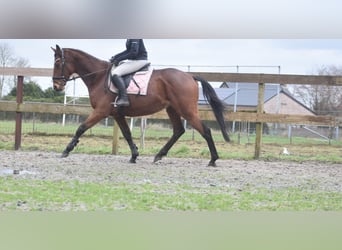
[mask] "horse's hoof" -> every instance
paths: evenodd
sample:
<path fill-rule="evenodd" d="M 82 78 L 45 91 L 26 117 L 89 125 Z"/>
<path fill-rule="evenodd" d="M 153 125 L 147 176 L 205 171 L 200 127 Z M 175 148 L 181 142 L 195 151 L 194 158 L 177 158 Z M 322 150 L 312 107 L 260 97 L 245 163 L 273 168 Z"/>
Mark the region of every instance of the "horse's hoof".
<path fill-rule="evenodd" d="M 129 161 L 129 163 L 136 163 L 136 159 L 132 159 L 132 157 Z"/>
<path fill-rule="evenodd" d="M 68 157 L 69 153 L 65 152 L 63 152 L 61 156 L 61 158 L 65 158 Z"/>
<path fill-rule="evenodd" d="M 215 162 L 211 162 L 211 160 L 208 165 L 208 167 L 217 167 L 216 163 Z"/>
<path fill-rule="evenodd" d="M 161 160 L 163 158 L 159 156 L 155 156 L 153 163 L 155 163 Z"/>

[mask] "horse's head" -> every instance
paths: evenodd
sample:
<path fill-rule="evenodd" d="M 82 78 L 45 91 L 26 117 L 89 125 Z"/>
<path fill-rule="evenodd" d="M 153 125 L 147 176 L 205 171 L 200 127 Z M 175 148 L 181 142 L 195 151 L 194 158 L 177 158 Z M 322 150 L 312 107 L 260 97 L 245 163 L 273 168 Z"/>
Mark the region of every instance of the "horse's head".
<path fill-rule="evenodd" d="M 72 73 L 73 73 L 70 68 L 71 67 L 66 61 L 64 50 L 57 45 L 56 44 L 56 48 L 50 48 L 55 52 L 54 57 L 54 61 L 53 78 L 52 76 L 54 90 L 59 91 L 60 91 L 64 90 L 65 86 L 69 79 Z"/>

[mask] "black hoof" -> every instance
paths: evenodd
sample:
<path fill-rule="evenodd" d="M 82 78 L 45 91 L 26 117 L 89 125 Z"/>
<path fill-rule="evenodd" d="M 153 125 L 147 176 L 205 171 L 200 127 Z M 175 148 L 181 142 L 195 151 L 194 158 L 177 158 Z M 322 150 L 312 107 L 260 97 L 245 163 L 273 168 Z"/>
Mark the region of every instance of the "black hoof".
<path fill-rule="evenodd" d="M 155 163 L 161 160 L 163 158 L 159 156 L 155 156 L 153 163 Z"/>
<path fill-rule="evenodd" d="M 217 167 L 216 163 L 211 161 L 210 161 L 208 165 L 208 167 Z"/>
<path fill-rule="evenodd" d="M 136 159 L 131 158 L 129 161 L 129 163 L 136 163 Z"/>
<path fill-rule="evenodd" d="M 69 153 L 65 152 L 63 152 L 61 156 L 61 158 L 65 158 L 68 157 Z"/>

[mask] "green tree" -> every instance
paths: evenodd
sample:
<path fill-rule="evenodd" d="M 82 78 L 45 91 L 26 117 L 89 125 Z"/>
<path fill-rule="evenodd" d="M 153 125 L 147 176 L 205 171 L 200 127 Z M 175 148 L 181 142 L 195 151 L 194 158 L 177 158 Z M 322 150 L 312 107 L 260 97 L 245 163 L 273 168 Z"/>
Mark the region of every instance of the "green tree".
<path fill-rule="evenodd" d="M 44 92 L 41 88 L 36 82 L 31 81 L 27 83 L 24 83 L 23 88 L 23 93 L 24 97 L 29 97 L 34 99 L 39 98 L 44 98 Z M 17 92 L 17 87 L 13 87 L 9 94 L 11 96 L 16 96 Z"/>
<path fill-rule="evenodd" d="M 45 90 L 44 95 L 45 98 L 54 98 L 60 96 L 64 96 L 64 93 L 63 92 L 59 92 L 55 91 L 52 87 L 49 87 L 49 88 Z"/>
<path fill-rule="evenodd" d="M 64 94 L 65 93 L 56 91 L 51 87 L 50 87 L 44 91 L 44 97 L 49 100 L 49 102 L 63 103 L 64 99 Z"/>
<path fill-rule="evenodd" d="M 23 88 L 23 92 L 24 100 L 27 101 L 50 102 L 55 103 L 63 103 L 64 99 L 64 93 L 55 91 L 51 87 L 43 91 L 39 85 L 35 82 L 32 81 L 24 83 Z M 15 100 L 17 92 L 17 87 L 14 87 L 4 99 L 9 100 Z"/>

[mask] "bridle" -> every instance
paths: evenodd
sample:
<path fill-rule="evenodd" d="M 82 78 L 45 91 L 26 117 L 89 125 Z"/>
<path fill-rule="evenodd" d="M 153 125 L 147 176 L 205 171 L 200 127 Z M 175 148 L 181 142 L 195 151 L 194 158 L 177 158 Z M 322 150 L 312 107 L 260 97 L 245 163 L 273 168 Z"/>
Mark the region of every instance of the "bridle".
<path fill-rule="evenodd" d="M 62 61 L 61 76 L 53 76 L 52 79 L 53 80 L 55 84 L 59 85 L 64 87 L 67 83 L 69 81 L 76 80 L 76 79 L 85 77 L 96 74 L 97 73 L 102 72 L 106 70 L 108 70 L 108 68 L 92 72 L 82 75 L 78 75 L 71 78 L 66 78 L 64 73 L 65 69 L 66 62 L 63 48 L 61 48 L 61 57 L 56 59 L 55 62 L 55 63 L 59 61 L 60 60 Z M 57 80 L 62 80 L 62 82 L 55 82 Z"/>
<path fill-rule="evenodd" d="M 62 63 L 61 76 L 53 76 L 52 79 L 55 83 L 59 85 L 64 86 L 66 85 L 68 81 L 72 80 L 72 78 L 66 79 L 65 74 L 64 76 L 65 62 L 64 51 L 62 47 L 61 49 L 61 57 L 56 59 L 55 62 L 55 63 L 60 60 L 62 61 Z M 61 82 L 55 82 L 55 80 L 61 80 L 64 82 L 60 83 Z"/>

